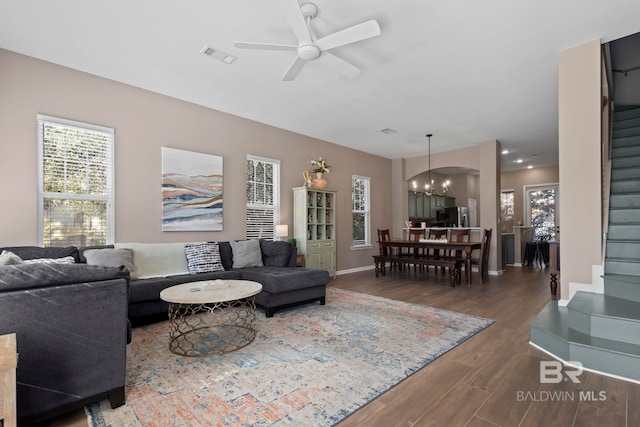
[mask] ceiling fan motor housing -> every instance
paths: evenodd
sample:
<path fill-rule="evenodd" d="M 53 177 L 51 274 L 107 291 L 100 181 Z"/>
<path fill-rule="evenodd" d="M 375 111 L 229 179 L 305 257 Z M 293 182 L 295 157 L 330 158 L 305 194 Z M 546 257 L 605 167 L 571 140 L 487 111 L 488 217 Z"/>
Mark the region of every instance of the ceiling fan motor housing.
<path fill-rule="evenodd" d="M 321 50 L 316 46 L 312 44 L 310 45 L 300 45 L 297 51 L 300 58 L 306 61 L 311 61 L 316 59 L 321 55 Z"/>

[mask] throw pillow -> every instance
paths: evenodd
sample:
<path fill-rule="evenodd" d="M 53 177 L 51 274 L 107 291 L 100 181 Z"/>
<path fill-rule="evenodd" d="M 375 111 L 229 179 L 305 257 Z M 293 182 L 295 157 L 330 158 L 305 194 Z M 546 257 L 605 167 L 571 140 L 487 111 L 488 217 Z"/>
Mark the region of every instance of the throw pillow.
<path fill-rule="evenodd" d="M 69 256 L 73 256 L 76 263 L 79 261 L 78 254 L 78 248 L 74 246 L 64 247 L 58 247 L 54 246 L 48 247 L 26 246 L 15 246 L 13 247 L 4 247 L 0 249 L 12 252 L 18 256 L 23 260 L 38 259 L 57 259 Z"/>
<path fill-rule="evenodd" d="M 40 258 L 25 260 L 22 262 L 25 264 L 74 264 L 76 259 L 72 256 L 67 256 L 60 258 Z"/>
<path fill-rule="evenodd" d="M 261 242 L 261 247 L 263 254 L 263 262 L 265 266 L 282 267 L 288 267 L 291 256 L 294 247 L 289 243 L 285 241 L 266 241 Z"/>
<path fill-rule="evenodd" d="M 0 254 L 0 266 L 13 265 L 19 264 L 23 263 L 23 260 L 18 256 L 14 253 L 9 251 L 3 250 Z"/>
<path fill-rule="evenodd" d="M 86 259 L 86 264 L 91 265 L 96 265 L 110 267 L 117 267 L 124 266 L 129 272 L 133 276 L 134 268 L 133 250 L 128 248 L 106 248 L 104 249 L 89 249 L 84 251 L 83 255 Z"/>
<path fill-rule="evenodd" d="M 233 254 L 233 268 L 256 267 L 262 267 L 263 265 L 259 240 L 246 240 L 244 241 L 230 241 Z"/>
<path fill-rule="evenodd" d="M 224 271 L 221 259 L 219 247 L 218 243 L 202 243 L 200 244 L 189 244 L 185 245 L 185 256 L 186 254 L 188 268 L 190 273 L 212 272 L 219 271 Z"/>

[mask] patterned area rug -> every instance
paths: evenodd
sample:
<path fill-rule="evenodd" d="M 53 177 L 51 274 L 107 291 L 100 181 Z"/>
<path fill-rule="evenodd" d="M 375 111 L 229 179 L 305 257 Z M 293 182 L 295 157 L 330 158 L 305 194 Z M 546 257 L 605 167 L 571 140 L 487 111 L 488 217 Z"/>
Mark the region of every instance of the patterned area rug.
<path fill-rule="evenodd" d="M 106 401 L 87 407 L 92 426 L 241 426 L 258 425 L 327 426 L 335 424 L 443 354 L 492 324 L 492 320 L 328 287 L 325 307 L 316 303 L 277 312 L 273 318 L 267 318 L 259 311 L 257 318 L 257 335 L 253 343 L 237 351 L 223 355 L 199 358 L 181 357 L 168 351 L 167 321 L 134 329 L 132 342 L 127 349 L 126 405 L 112 411 Z"/>

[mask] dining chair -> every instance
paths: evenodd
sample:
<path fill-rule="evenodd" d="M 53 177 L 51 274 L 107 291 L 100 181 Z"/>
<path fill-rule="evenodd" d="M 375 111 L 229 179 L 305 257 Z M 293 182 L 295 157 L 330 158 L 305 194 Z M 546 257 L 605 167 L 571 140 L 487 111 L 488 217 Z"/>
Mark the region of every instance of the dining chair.
<path fill-rule="evenodd" d="M 428 234 L 428 238 L 434 240 L 439 240 L 447 236 L 448 231 L 445 229 L 430 229 Z M 430 249 L 425 256 L 435 259 L 440 259 L 440 254 L 439 249 Z M 445 275 L 445 267 L 441 267 L 442 274 Z M 435 269 L 436 275 L 438 271 L 438 266 L 434 266 Z"/>
<path fill-rule="evenodd" d="M 488 270 L 488 263 L 490 250 L 490 246 L 492 233 L 492 229 L 484 229 L 480 252 L 480 257 L 476 258 L 472 257 L 471 262 L 472 265 L 478 265 L 481 277 L 481 280 L 483 283 L 489 279 Z"/>
<path fill-rule="evenodd" d="M 421 229 L 409 229 L 409 238 L 408 240 L 412 241 L 416 241 L 416 242 L 425 237 L 425 230 Z M 409 249 L 408 259 L 415 258 L 413 259 L 424 258 L 426 255 L 424 249 L 414 248 L 413 250 Z M 417 269 L 417 264 L 414 263 L 414 271 L 418 270 Z M 421 263 L 421 272 L 424 266 Z"/>
<path fill-rule="evenodd" d="M 389 229 L 379 229 L 377 230 L 378 236 L 379 248 L 380 254 L 381 256 L 385 256 L 389 255 L 388 252 L 388 247 L 385 246 L 380 243 L 381 242 L 390 240 L 390 233 Z"/>
<path fill-rule="evenodd" d="M 449 239 L 450 242 L 468 242 L 470 238 L 470 229 L 466 228 L 464 229 L 452 228 L 450 232 Z M 457 269 L 457 279 L 459 283 L 461 279 L 461 267 L 464 263 L 464 259 L 462 255 L 462 250 L 456 250 L 454 254 L 450 252 L 445 255 L 450 258 L 455 258 L 456 261 L 458 261 L 455 268 Z M 465 274 L 470 274 L 470 272 L 465 272 Z"/>
<path fill-rule="evenodd" d="M 390 233 L 389 229 L 378 229 L 377 231 L 378 235 L 378 239 L 379 249 L 380 256 L 387 256 L 391 255 L 391 248 L 388 247 L 381 244 L 381 242 L 388 241 L 390 240 Z M 382 263 L 382 274 L 385 274 L 386 261 Z M 395 266 L 395 263 L 389 262 L 390 271 L 394 271 L 393 270 Z"/>

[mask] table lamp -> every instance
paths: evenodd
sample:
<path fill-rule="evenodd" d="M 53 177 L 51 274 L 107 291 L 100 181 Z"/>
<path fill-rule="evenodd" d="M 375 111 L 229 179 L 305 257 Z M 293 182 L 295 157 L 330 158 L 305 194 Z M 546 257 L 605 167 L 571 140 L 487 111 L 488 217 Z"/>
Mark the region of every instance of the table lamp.
<path fill-rule="evenodd" d="M 288 225 L 286 224 L 282 225 L 276 225 L 276 237 L 278 237 L 278 240 L 282 240 L 283 237 L 287 237 L 288 235 Z"/>

